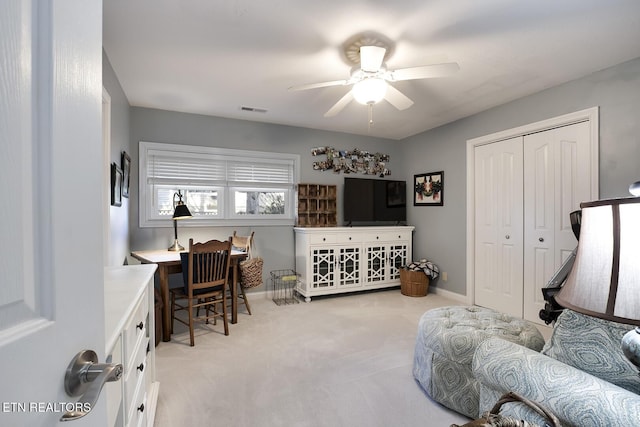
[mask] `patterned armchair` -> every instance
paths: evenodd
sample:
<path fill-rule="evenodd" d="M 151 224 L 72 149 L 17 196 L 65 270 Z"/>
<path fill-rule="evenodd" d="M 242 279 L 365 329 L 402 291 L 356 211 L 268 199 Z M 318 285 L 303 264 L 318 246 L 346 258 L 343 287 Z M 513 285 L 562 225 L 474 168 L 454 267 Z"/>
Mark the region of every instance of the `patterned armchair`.
<path fill-rule="evenodd" d="M 474 376 L 480 384 L 480 412 L 489 410 L 504 393 L 514 391 L 540 404 L 556 414 L 564 426 L 587 427 L 619 427 L 640 426 L 640 376 L 636 368 L 624 356 L 620 348 L 621 337 L 632 327 L 590 317 L 565 309 L 557 321 L 551 338 L 540 353 L 498 338 L 491 338 L 481 343 L 475 352 L 472 367 Z M 544 425 L 536 414 L 517 404 L 511 404 L 503 409 L 503 413 Z"/>

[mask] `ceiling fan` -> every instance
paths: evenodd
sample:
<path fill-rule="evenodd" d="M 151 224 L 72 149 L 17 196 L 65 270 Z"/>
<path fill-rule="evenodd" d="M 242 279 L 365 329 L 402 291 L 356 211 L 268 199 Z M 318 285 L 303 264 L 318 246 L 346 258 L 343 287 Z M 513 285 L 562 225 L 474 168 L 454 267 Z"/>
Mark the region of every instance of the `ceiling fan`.
<path fill-rule="evenodd" d="M 289 90 L 304 90 L 335 86 L 348 86 L 353 85 L 352 89 L 332 106 L 323 116 L 331 117 L 336 115 L 350 103 L 353 99 L 362 104 L 371 106 L 385 99 L 399 110 L 404 110 L 413 105 L 413 101 L 389 83 L 400 81 L 442 77 L 452 74 L 460 69 L 456 62 L 420 66 L 391 70 L 387 70 L 384 64 L 385 55 L 387 51 L 386 47 L 372 44 L 357 46 L 360 66 L 352 69 L 350 79 L 331 81 L 289 87 Z"/>

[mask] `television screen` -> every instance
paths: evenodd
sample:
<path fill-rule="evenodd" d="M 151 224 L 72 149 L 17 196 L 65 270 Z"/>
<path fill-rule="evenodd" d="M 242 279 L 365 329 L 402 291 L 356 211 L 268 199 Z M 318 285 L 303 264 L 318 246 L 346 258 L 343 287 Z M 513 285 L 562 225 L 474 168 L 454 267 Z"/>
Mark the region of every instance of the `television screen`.
<path fill-rule="evenodd" d="M 374 199 L 374 187 L 371 181 L 366 179 L 345 178 L 345 182 L 343 196 L 344 221 L 347 223 L 356 222 L 369 222 L 374 221 L 374 211 L 373 207 Z"/>
<path fill-rule="evenodd" d="M 343 195 L 344 219 L 345 223 L 360 222 L 401 222 L 406 221 L 406 181 L 395 181 L 359 178 L 345 178 Z"/>

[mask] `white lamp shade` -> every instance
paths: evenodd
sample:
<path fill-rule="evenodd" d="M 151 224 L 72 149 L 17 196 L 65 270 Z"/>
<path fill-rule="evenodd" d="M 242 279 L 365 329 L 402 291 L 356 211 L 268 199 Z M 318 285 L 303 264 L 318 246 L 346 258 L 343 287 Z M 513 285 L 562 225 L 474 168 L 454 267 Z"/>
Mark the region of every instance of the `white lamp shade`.
<path fill-rule="evenodd" d="M 378 103 L 385 97 L 387 89 L 387 82 L 381 78 L 371 77 L 370 78 L 366 78 L 355 84 L 352 89 L 352 93 L 355 100 L 360 103 L 365 105 Z"/>
<path fill-rule="evenodd" d="M 565 284 L 556 297 L 556 301 L 562 306 L 589 315 L 620 323 L 640 325 L 640 198 L 624 198 L 591 202 L 581 204 L 582 214 L 579 243 L 575 262 Z"/>

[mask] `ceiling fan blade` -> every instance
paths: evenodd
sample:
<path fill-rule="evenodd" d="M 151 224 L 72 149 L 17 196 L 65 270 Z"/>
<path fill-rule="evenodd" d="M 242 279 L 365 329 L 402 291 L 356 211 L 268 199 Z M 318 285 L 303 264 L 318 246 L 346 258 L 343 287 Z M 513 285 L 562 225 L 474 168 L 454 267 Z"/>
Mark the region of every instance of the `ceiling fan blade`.
<path fill-rule="evenodd" d="M 409 98 L 393 86 L 388 85 L 386 94 L 385 95 L 385 99 L 395 107 L 399 110 L 404 110 L 412 106 L 414 102 Z"/>
<path fill-rule="evenodd" d="M 360 46 L 360 54 L 361 70 L 369 72 L 377 72 L 381 68 L 384 57 L 386 50 L 385 48 L 376 46 Z"/>
<path fill-rule="evenodd" d="M 394 70 L 387 72 L 388 80 L 393 81 L 398 81 L 418 79 L 443 77 L 450 75 L 458 71 L 460 67 L 457 63 L 448 63 L 420 66 Z"/>
<path fill-rule="evenodd" d="M 351 80 L 339 80 L 337 81 L 330 81 L 317 83 L 300 85 L 289 87 L 288 90 L 295 91 L 305 90 L 325 87 L 336 86 L 346 85 L 351 84 Z"/>
<path fill-rule="evenodd" d="M 347 104 L 353 100 L 353 96 L 351 91 L 350 91 L 345 95 L 332 106 L 324 115 L 326 117 L 332 117 L 336 115 L 345 108 Z"/>

